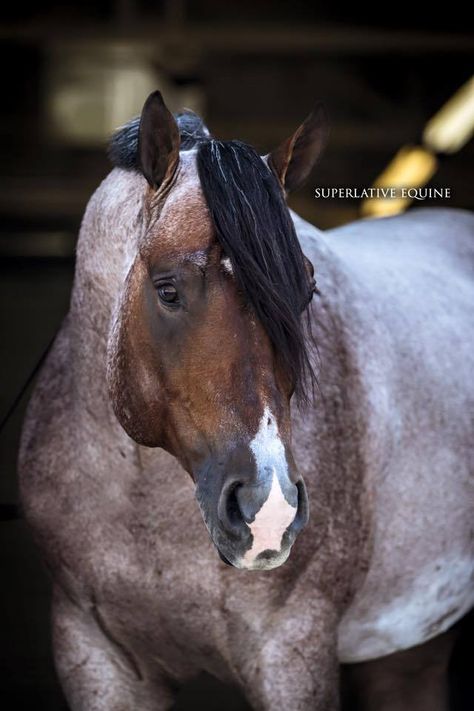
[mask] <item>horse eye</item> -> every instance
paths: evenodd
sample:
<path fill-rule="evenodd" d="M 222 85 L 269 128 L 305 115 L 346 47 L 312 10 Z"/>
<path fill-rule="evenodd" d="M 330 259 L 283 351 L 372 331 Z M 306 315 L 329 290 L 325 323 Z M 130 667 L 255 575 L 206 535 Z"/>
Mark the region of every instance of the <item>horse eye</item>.
<path fill-rule="evenodd" d="M 310 284 L 310 288 L 308 292 L 306 300 L 302 307 L 303 312 L 307 307 L 308 307 L 312 300 L 315 294 L 318 293 L 316 282 L 313 278 Z"/>
<path fill-rule="evenodd" d="M 158 294 L 161 301 L 167 304 L 176 304 L 178 301 L 178 295 L 177 290 L 174 285 L 170 283 L 166 283 L 161 285 L 157 288 Z"/>

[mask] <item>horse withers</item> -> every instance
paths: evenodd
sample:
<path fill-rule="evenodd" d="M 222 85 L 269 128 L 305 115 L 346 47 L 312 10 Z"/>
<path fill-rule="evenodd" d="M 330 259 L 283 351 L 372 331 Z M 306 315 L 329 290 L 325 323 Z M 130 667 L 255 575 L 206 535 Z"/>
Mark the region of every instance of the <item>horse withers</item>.
<path fill-rule="evenodd" d="M 292 137 L 263 159 L 246 143 L 215 140 L 197 116 L 189 112 L 173 117 L 157 91 L 146 102 L 141 116 L 116 133 L 109 152 L 115 167 L 89 202 L 81 230 L 70 310 L 42 372 L 28 410 L 20 452 L 21 493 L 25 513 L 54 578 L 53 629 L 56 668 L 72 710 L 169 709 L 178 686 L 203 671 L 240 686 L 255 709 L 338 709 L 340 662 L 363 663 L 363 670 L 397 667 L 397 699 L 391 683 L 379 688 L 365 673 L 362 696 L 366 709 L 445 710 L 449 631 L 473 603 L 472 496 L 472 307 L 473 217 L 460 211 L 426 210 L 391 219 L 360 222 L 322 234 L 288 210 L 284 196 L 307 179 L 326 137 L 324 113 L 317 107 Z M 423 660 L 423 674 L 413 675 L 415 660 Z M 289 411 L 293 395 L 303 406 Z"/>

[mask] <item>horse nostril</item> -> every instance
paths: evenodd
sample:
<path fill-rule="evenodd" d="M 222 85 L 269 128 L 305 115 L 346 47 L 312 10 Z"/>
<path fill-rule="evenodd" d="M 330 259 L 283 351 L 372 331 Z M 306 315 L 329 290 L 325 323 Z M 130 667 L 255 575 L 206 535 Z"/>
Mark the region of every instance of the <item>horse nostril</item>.
<path fill-rule="evenodd" d="M 221 494 L 218 505 L 218 517 L 223 527 L 230 536 L 241 537 L 244 526 L 244 521 L 240 505 L 238 499 L 238 491 L 243 485 L 239 482 L 234 482 L 225 486 Z"/>
<path fill-rule="evenodd" d="M 297 501 L 297 512 L 293 524 L 293 528 L 297 531 L 301 530 L 308 523 L 309 515 L 309 508 L 307 492 L 303 480 L 299 480 L 296 484 L 298 500 Z"/>
<path fill-rule="evenodd" d="M 237 496 L 237 491 L 242 485 L 237 482 L 228 492 L 226 504 L 226 511 L 227 517 L 230 523 L 235 526 L 239 524 L 242 520 L 242 513 L 239 504 Z"/>

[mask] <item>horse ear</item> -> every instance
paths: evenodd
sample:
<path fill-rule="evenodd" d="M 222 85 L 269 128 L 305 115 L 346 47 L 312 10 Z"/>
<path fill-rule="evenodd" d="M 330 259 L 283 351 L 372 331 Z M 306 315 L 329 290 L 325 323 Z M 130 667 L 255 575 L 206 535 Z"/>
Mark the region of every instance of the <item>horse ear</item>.
<path fill-rule="evenodd" d="M 178 126 L 173 116 L 166 106 L 160 92 L 155 90 L 146 100 L 141 115 L 138 142 L 138 154 L 141 171 L 151 187 L 156 190 L 164 182 L 172 176 L 176 168 L 179 159 L 180 137 Z"/>
<path fill-rule="evenodd" d="M 267 156 L 268 165 L 273 169 L 281 183 L 287 193 L 301 187 L 310 174 L 322 151 L 327 140 L 329 129 L 326 111 L 322 103 L 318 103 L 312 112 L 300 126 L 295 133 Z"/>

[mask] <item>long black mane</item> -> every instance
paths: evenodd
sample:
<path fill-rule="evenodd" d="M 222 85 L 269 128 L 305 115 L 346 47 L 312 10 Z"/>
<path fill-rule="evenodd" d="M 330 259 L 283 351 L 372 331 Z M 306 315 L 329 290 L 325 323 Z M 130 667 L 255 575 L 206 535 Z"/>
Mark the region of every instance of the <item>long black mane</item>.
<path fill-rule="evenodd" d="M 314 382 L 310 351 L 311 340 L 307 332 L 307 321 L 301 317 L 312 296 L 312 280 L 306 269 L 304 257 L 278 179 L 252 147 L 239 141 L 219 141 L 212 138 L 200 118 L 192 112 L 186 112 L 176 117 L 180 131 L 182 151 L 197 147 L 197 167 L 201 185 L 216 233 L 226 255 L 230 258 L 238 285 L 263 326 L 293 383 L 300 402 L 306 400 L 307 385 Z M 113 136 L 109 149 L 109 155 L 113 163 L 120 167 L 139 170 L 137 151 L 139 119 L 134 119 Z"/>
<path fill-rule="evenodd" d="M 306 376 L 312 374 L 311 366 L 302 314 L 309 301 L 311 293 L 311 280 L 306 268 L 303 254 L 278 180 L 253 148 L 239 141 L 224 141 L 211 140 L 199 145 L 197 156 L 197 166 L 202 188 L 218 238 L 226 254 L 230 257 L 237 282 L 259 318 L 293 382 L 298 395 L 304 397 Z"/>

